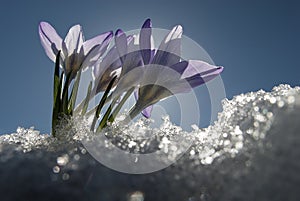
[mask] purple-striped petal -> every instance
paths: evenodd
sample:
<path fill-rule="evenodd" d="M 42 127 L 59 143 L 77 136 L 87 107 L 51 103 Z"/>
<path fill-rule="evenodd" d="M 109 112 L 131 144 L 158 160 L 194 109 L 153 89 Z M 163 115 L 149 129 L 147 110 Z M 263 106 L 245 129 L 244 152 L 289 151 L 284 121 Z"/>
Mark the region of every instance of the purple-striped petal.
<path fill-rule="evenodd" d="M 99 54 L 100 52 L 100 56 L 102 56 L 107 49 L 111 41 L 112 37 L 112 35 L 109 35 L 109 37 L 108 35 L 100 45 L 101 46 L 100 50 Z"/>
<path fill-rule="evenodd" d="M 85 53 L 85 58 L 82 65 L 83 70 L 87 69 L 86 68 L 86 67 L 90 67 L 94 65 L 97 61 L 103 54 L 107 49 L 111 40 L 112 36 L 110 33 L 101 43 L 102 44 L 94 44 L 94 45 L 90 50 L 89 52 Z M 82 47 L 83 49 L 85 48 L 83 47 Z"/>
<path fill-rule="evenodd" d="M 112 47 L 105 56 L 102 61 L 99 61 L 95 66 L 93 71 L 93 75 L 94 79 L 96 79 L 100 77 L 106 69 L 110 68 L 112 66 L 116 66 L 120 67 L 121 66 L 121 62 L 118 55 L 118 51 L 117 51 L 116 47 Z"/>
<path fill-rule="evenodd" d="M 183 31 L 182 26 L 178 25 L 174 27 L 165 38 L 160 45 L 159 50 L 165 51 L 179 56 L 181 55 L 181 39 Z"/>
<path fill-rule="evenodd" d="M 62 56 L 63 60 L 67 58 L 68 56 L 68 49 L 64 41 L 62 41 Z"/>
<path fill-rule="evenodd" d="M 151 105 L 147 107 L 141 112 L 144 117 L 149 118 L 151 117 L 151 114 L 153 109 L 153 105 Z"/>
<path fill-rule="evenodd" d="M 133 52 L 127 53 L 123 62 L 122 69 L 122 75 L 123 75 L 129 72 L 133 69 L 137 67 L 143 66 L 142 65 L 142 59 L 140 51 L 135 51 Z"/>
<path fill-rule="evenodd" d="M 170 89 L 173 94 L 189 92 L 193 88 L 203 84 L 209 81 L 219 75 L 223 71 L 223 67 L 214 66 L 202 61 L 198 60 L 190 60 L 188 61 L 183 61 L 178 63 L 171 66 L 172 69 L 176 70 L 180 74 L 172 74 L 171 77 L 167 75 L 171 73 L 163 73 L 156 79 L 160 79 L 168 89 Z M 161 90 L 161 98 L 169 96 L 168 92 L 165 93 Z"/>
<path fill-rule="evenodd" d="M 176 70 L 174 71 L 178 72 L 181 76 L 187 68 L 189 64 L 189 62 L 187 61 L 183 61 L 179 62 L 171 66 L 171 69 Z"/>
<path fill-rule="evenodd" d="M 113 84 L 113 88 L 116 84 L 117 85 L 121 70 L 120 68 L 116 69 L 111 68 L 107 68 L 107 70 L 100 74 L 100 75 L 95 81 L 95 90 L 94 88 L 95 94 L 96 94 L 102 91 L 105 91 L 107 88 L 110 82 L 114 76 L 117 76 L 117 78 Z"/>
<path fill-rule="evenodd" d="M 219 66 L 215 66 L 207 63 L 203 61 L 197 60 L 190 60 L 188 66 L 182 75 L 182 79 L 186 79 L 190 84 L 193 87 L 195 87 L 205 83 L 209 81 L 217 76 L 223 71 L 223 67 Z"/>
<path fill-rule="evenodd" d="M 116 47 L 117 46 L 113 46 L 107 53 L 102 60 L 103 61 L 99 61 L 95 66 L 93 70 L 93 78 L 95 79 L 99 78 L 98 79 L 103 76 L 103 73 L 109 69 L 109 71 L 113 71 L 121 67 L 122 64 L 120 59 L 118 51 Z M 133 41 L 133 37 L 131 36 L 127 36 L 127 44 L 129 44 Z"/>
<path fill-rule="evenodd" d="M 112 31 L 108 32 L 107 32 L 97 36 L 84 42 L 82 46 L 83 48 L 84 53 L 87 54 L 92 48 L 93 47 L 96 45 L 102 44 L 104 42 L 108 40 L 109 42 L 110 40 L 111 39 L 113 35 Z"/>
<path fill-rule="evenodd" d="M 43 46 L 48 57 L 53 61 L 55 61 L 58 51 L 62 49 L 61 44 L 62 46 L 62 40 L 60 36 L 58 35 L 56 31 L 49 23 L 45 22 L 41 22 L 39 25 L 39 34 L 42 46 Z"/>
<path fill-rule="evenodd" d="M 151 26 L 152 28 L 151 20 L 149 19 L 147 19 L 144 23 L 140 31 L 139 40 L 139 44 L 143 61 L 145 65 L 149 64 L 151 57 L 151 37 L 152 31 Z"/>
<path fill-rule="evenodd" d="M 185 70 L 182 74 L 182 78 L 187 78 L 195 75 L 198 74 L 204 75 L 212 71 L 218 70 L 219 68 L 217 66 L 209 64 L 209 63 L 199 60 L 189 60 L 188 63 L 188 65 Z"/>
<path fill-rule="evenodd" d="M 125 59 L 123 57 L 127 54 L 127 50 L 128 46 L 127 43 L 127 38 L 125 33 L 120 29 L 119 28 L 116 32 L 115 37 L 115 44 L 120 58 L 121 60 Z"/>
<path fill-rule="evenodd" d="M 152 63 L 166 66 L 170 66 L 175 64 L 179 62 L 180 61 L 181 49 L 181 41 L 182 33 L 183 31 L 181 26 L 179 25 L 178 25 L 174 27 L 164 39 L 161 43 L 153 59 Z"/>
<path fill-rule="evenodd" d="M 96 63 L 100 56 L 100 53 L 101 45 L 95 45 L 88 53 L 88 54 L 84 56 L 84 59 L 81 66 L 84 71 L 87 67 L 90 67 L 94 65 Z"/>
<path fill-rule="evenodd" d="M 68 57 L 69 56 L 75 53 L 79 52 L 84 40 L 83 37 L 82 29 L 80 25 L 73 25 L 75 26 L 71 27 L 66 37 L 65 38 L 64 42 L 67 48 L 68 53 Z"/>
<path fill-rule="evenodd" d="M 217 67 L 216 69 L 207 71 L 206 73 L 194 75 L 194 76 L 187 78 L 186 79 L 193 88 L 203 84 L 213 79 L 217 76 L 223 71 L 223 67 Z"/>
<path fill-rule="evenodd" d="M 120 59 L 122 63 L 122 69 L 121 76 L 127 73 L 133 69 L 137 67 L 142 65 L 142 60 L 141 53 L 139 50 L 138 45 L 135 45 L 134 42 L 134 36 L 128 36 L 126 40 L 126 44 L 124 44 L 124 38 L 125 34 L 121 33 L 119 39 L 121 39 L 122 44 L 119 43 L 118 45 L 116 42 L 116 46 L 119 54 Z M 120 47 L 124 47 L 124 49 L 120 51 Z M 119 53 L 122 51 L 124 53 Z M 126 47 L 126 51 L 125 49 Z"/>

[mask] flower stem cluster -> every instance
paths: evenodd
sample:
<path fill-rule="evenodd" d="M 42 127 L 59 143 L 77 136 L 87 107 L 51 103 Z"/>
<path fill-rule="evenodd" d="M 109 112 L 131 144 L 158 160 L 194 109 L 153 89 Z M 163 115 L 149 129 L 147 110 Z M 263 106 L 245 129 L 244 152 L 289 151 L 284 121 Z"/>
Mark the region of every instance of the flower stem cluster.
<path fill-rule="evenodd" d="M 127 35 L 119 28 L 114 35 L 112 31 L 106 32 L 91 39 L 85 41 L 80 24 L 76 25 L 71 28 L 64 40 L 60 37 L 52 26 L 46 22 L 41 22 L 39 26 L 39 34 L 42 44 L 48 57 L 55 62 L 54 79 L 52 125 L 52 133 L 55 137 L 55 129 L 58 122 L 61 117 L 79 115 L 92 117 L 91 127 L 91 131 L 99 131 L 104 128 L 110 123 L 114 122 L 118 114 L 129 97 L 134 94 L 136 102 L 129 111 L 123 122 L 127 122 L 134 118 L 140 113 L 148 119 L 151 115 L 153 105 L 161 100 L 178 93 L 185 93 L 190 91 L 194 88 L 205 83 L 219 75 L 223 71 L 223 67 L 215 66 L 199 60 L 185 60 L 181 58 L 181 47 L 182 27 L 179 25 L 175 26 L 164 38 L 161 42 L 158 48 L 153 47 L 152 24 L 150 19 L 147 19 L 142 26 L 139 33 L 135 35 Z M 93 81 L 90 82 L 86 92 L 86 96 L 80 104 L 75 105 L 82 72 L 89 68 L 92 68 Z M 102 94 L 102 98 L 96 106 L 89 110 L 89 105 L 92 99 L 98 94 Z M 109 48 L 113 38 L 115 44 Z M 103 111 L 105 107 L 107 111 Z"/>

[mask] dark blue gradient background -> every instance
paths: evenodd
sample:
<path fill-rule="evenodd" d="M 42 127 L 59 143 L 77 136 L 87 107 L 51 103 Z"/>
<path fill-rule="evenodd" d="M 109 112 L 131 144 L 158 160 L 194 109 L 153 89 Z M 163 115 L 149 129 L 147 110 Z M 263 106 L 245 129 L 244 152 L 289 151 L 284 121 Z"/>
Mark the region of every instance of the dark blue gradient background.
<path fill-rule="evenodd" d="M 43 20 L 48 21 L 54 25 L 60 35 L 64 36 L 71 25 L 80 23 L 83 27 L 86 38 L 89 38 L 105 31 L 121 28 L 125 30 L 138 29 L 146 18 L 151 18 L 155 27 L 168 29 L 177 24 L 182 24 L 184 28 L 184 34 L 200 44 L 209 54 L 216 64 L 224 66 L 225 70 L 222 75 L 228 99 L 238 94 L 261 89 L 270 90 L 275 85 L 282 83 L 287 83 L 293 86 L 300 84 L 300 67 L 299 63 L 300 55 L 300 4 L 296 1 L 255 1 L 237 0 L 215 1 L 217 0 L 173 1 L 154 0 L 150 1 L 135 1 L 65 0 L 23 0 L 2 0 L 0 6 L 0 23 L 1 27 L 0 40 L 0 59 L 1 63 L 0 84 L 1 99 L 0 110 L 0 134 L 15 132 L 17 126 L 28 127 L 32 126 L 44 133 L 50 130 L 51 119 L 53 63 L 47 58 L 40 44 L 37 30 L 39 22 Z"/>

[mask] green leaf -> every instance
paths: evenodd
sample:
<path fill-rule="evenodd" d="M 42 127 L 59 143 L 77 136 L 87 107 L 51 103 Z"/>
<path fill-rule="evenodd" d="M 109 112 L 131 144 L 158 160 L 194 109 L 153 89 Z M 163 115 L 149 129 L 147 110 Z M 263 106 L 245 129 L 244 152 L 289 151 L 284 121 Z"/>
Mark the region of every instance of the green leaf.
<path fill-rule="evenodd" d="M 91 93 L 92 87 L 92 80 L 89 84 L 87 93 L 86 97 L 84 101 L 84 105 L 82 110 L 81 115 L 85 115 L 86 112 L 88 107 Z"/>
<path fill-rule="evenodd" d="M 60 88 L 59 84 L 60 80 L 60 55 L 61 51 L 60 50 L 56 56 L 55 69 L 54 74 L 54 78 L 53 85 L 54 83 L 53 90 L 53 102 L 54 104 L 52 105 L 55 105 L 56 98 L 58 94 L 58 89 Z"/>
<path fill-rule="evenodd" d="M 69 111 L 69 115 L 70 114 L 72 115 L 74 110 L 77 96 L 79 86 L 81 75 L 81 71 L 82 73 L 81 69 L 77 74 L 76 77 L 72 90 L 70 97 L 68 107 Z"/>
<path fill-rule="evenodd" d="M 68 100 L 69 82 L 71 73 L 70 72 L 67 76 L 66 74 L 66 77 L 63 90 L 62 99 L 62 111 L 60 111 L 64 114 L 69 115 L 68 110 L 68 104 L 69 100 L 68 102 L 69 98 Z"/>
<path fill-rule="evenodd" d="M 109 117 L 108 120 L 109 122 L 113 122 L 114 121 L 116 116 L 119 112 L 126 101 L 130 96 L 134 90 L 134 86 L 133 88 L 129 89 L 124 96 L 113 112 Z"/>
<path fill-rule="evenodd" d="M 93 131 L 95 126 L 96 122 L 98 119 L 100 115 L 100 113 L 106 101 L 108 95 L 117 77 L 118 76 L 114 76 L 112 80 L 111 80 L 104 93 L 96 109 L 95 115 L 91 126 L 91 131 Z"/>
<path fill-rule="evenodd" d="M 60 77 L 59 67 L 60 69 L 60 51 L 59 51 L 56 57 L 55 67 L 54 76 L 53 101 L 52 120 L 52 134 L 54 137 L 56 136 L 55 129 L 58 119 L 61 108 L 61 98 L 62 80 L 62 74 Z"/>
<path fill-rule="evenodd" d="M 100 132 L 103 128 L 107 126 L 107 122 L 110 115 L 112 111 L 112 109 L 116 103 L 119 98 L 119 96 L 115 98 L 114 99 L 105 113 L 102 119 L 99 124 L 97 129 L 96 132 Z"/>

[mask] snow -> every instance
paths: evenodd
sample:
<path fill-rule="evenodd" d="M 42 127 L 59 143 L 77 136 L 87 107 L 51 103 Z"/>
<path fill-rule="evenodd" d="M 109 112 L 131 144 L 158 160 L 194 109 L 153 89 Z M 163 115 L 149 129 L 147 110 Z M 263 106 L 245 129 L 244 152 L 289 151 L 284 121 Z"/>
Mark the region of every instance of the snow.
<path fill-rule="evenodd" d="M 189 133 L 172 124 L 167 116 L 163 119 L 164 123 L 160 129 L 150 128 L 148 120 L 143 119 L 130 126 L 120 126 L 114 125 L 104 133 L 106 140 L 99 142 L 97 146 L 89 147 L 87 142 L 91 142 L 95 139 L 87 130 L 85 120 L 75 118 L 64 122 L 59 129 L 59 139 L 52 138 L 49 134 L 41 134 L 33 128 L 26 129 L 18 128 L 16 133 L 0 136 L 0 187 L 1 201 L 10 200 L 131 200 L 139 201 L 144 200 L 185 200 L 189 201 L 228 200 L 300 200 L 298 189 L 300 185 L 300 124 L 300 87 L 293 88 L 288 85 L 279 85 L 270 92 L 266 92 L 262 90 L 236 96 L 231 100 L 223 100 L 223 110 L 218 116 L 218 120 L 212 125 L 207 128 L 199 128 L 193 124 L 193 131 Z M 114 160 L 114 146 L 128 154 L 124 157 L 135 156 L 124 167 L 128 167 L 133 164 L 141 168 L 153 166 L 154 161 L 144 160 L 143 154 L 152 153 L 156 150 L 161 150 L 161 154 L 154 156 L 153 160 L 157 160 L 162 164 L 172 164 L 164 169 L 146 174 L 127 174 L 110 169 L 108 164 L 99 164 L 97 156 L 105 156 Z M 99 152 L 100 148 L 105 148 L 106 152 Z M 121 164 L 122 159 L 118 159 Z"/>

